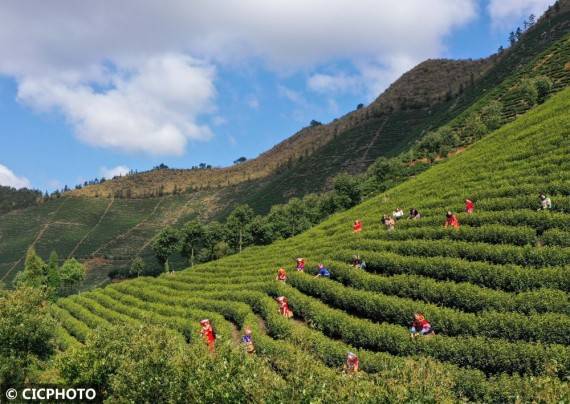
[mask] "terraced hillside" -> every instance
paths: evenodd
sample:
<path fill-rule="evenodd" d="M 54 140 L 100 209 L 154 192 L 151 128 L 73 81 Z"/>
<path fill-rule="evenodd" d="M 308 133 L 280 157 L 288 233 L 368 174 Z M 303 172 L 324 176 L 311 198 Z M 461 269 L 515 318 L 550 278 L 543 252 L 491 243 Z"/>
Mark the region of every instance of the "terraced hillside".
<path fill-rule="evenodd" d="M 567 380 L 570 369 L 570 90 L 564 90 L 541 106 L 524 115 L 470 147 L 467 151 L 435 166 L 415 178 L 325 222 L 300 236 L 265 247 L 248 248 L 243 253 L 172 275 L 128 281 L 58 301 L 52 308 L 52 314 L 60 323 L 60 343 L 63 348 L 83 342 L 92 330 L 112 323 L 158 323 L 181 333 L 194 343 L 200 317 L 209 317 L 227 342 L 246 324 L 253 329 L 258 358 L 266 358 L 273 369 L 304 391 L 317 382 L 312 378 L 297 378 L 292 369 L 299 361 L 320 380 L 335 377 L 349 350 L 358 354 L 363 372 L 358 378 L 345 377 L 359 399 L 448 400 L 464 399 L 491 402 L 556 402 L 570 398 Z M 410 340 L 407 328 L 414 311 L 423 311 L 436 329 L 437 336 Z M 397 207 L 416 208 L 423 214 L 420 220 L 402 219 L 391 233 L 378 223 L 381 216 Z M 476 208 L 472 215 L 458 213 L 461 229 L 442 229 L 446 209 L 461 212 L 466 196 L 474 200 Z M 279 316 L 275 296 L 287 296 L 295 317 L 291 321 Z M 552 211 L 537 211 L 539 192 L 546 192 L 553 200 Z M 312 277 L 316 263 L 324 262 L 332 272 L 331 280 Z M 296 256 L 306 257 L 310 273 L 296 273 L 292 265 Z M 367 262 L 366 270 L 356 269 L 347 264 L 355 253 Z M 289 277 L 285 284 L 274 280 L 278 266 L 286 266 Z M 355 218 L 363 219 L 364 232 L 354 235 L 351 224 Z M 421 392 L 432 392 L 435 385 L 441 395 L 424 397 Z M 328 389 L 341 389 L 335 382 Z"/>
<path fill-rule="evenodd" d="M 33 246 L 41 256 L 46 257 L 54 250 L 58 252 L 60 258 L 75 257 L 86 263 L 88 271 L 84 287 L 88 289 L 105 281 L 110 270 L 129 266 L 133 256 L 143 256 L 149 264 L 156 262 L 149 248 L 150 240 L 162 227 L 179 222 L 184 222 L 196 217 L 209 217 L 208 208 L 204 202 L 209 200 L 207 191 L 188 194 L 170 195 L 159 198 L 132 199 L 82 198 L 61 198 L 32 209 L 16 211 L 3 215 L 0 222 L 0 281 L 9 285 L 18 271 L 23 268 L 24 258 L 28 247 Z"/>
<path fill-rule="evenodd" d="M 182 191 L 187 184 L 184 179 L 189 170 L 159 170 L 114 181 L 107 181 L 101 186 L 88 187 L 70 197 L 54 200 L 40 206 L 11 212 L 0 216 L 0 280 L 9 285 L 17 272 L 23 268 L 23 258 L 28 247 L 33 246 L 46 258 L 51 250 L 56 250 L 61 257 L 72 255 L 87 263 L 90 269 L 85 287 L 89 288 L 106 280 L 110 270 L 124 268 L 137 255 L 142 255 L 148 265 L 156 265 L 148 247 L 150 239 L 165 225 L 178 225 L 195 216 L 208 220 L 224 217 L 237 203 L 247 203 L 259 213 L 267 212 L 272 205 L 286 201 L 290 196 L 299 196 L 326 189 L 332 177 L 342 171 L 361 172 L 380 156 L 393 156 L 410 149 L 426 132 L 445 125 L 460 129 L 470 114 L 478 112 L 492 101 L 499 101 L 503 106 L 503 120 L 509 122 L 526 110 L 522 93 L 514 91 L 523 79 L 546 76 L 552 80 L 555 92 L 570 85 L 570 1 L 566 0 L 561 3 L 560 11 L 544 17 L 511 49 L 491 61 L 456 62 L 452 61 L 428 61 L 421 64 L 406 75 L 369 106 L 353 112 L 333 123 L 303 130 L 265 154 L 264 159 L 232 168 L 232 173 L 222 175 L 217 183 L 209 177 L 209 170 L 194 170 L 196 190 L 174 195 L 166 188 L 158 192 L 162 184 L 179 184 Z M 279 154 L 282 165 L 271 175 L 255 180 L 248 176 L 265 158 Z M 125 197 L 130 186 L 155 191 L 157 196 L 143 198 Z M 439 86 L 443 70 L 452 78 L 451 98 L 446 101 L 446 92 Z M 101 197 L 120 191 L 121 198 Z M 424 95 L 417 98 L 412 89 Z M 456 95 L 464 82 L 463 92 Z M 432 77 L 439 78 L 430 84 Z"/>

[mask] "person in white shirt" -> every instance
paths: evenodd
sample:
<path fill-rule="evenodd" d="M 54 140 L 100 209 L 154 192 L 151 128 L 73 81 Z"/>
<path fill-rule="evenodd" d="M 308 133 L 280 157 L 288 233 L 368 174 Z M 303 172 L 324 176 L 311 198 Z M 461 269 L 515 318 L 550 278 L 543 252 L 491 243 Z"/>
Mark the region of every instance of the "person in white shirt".
<path fill-rule="evenodd" d="M 536 210 L 549 210 L 552 208 L 552 204 L 551 199 L 544 194 L 540 194 L 539 198 L 540 200 L 541 207 L 538 209 Z"/>
<path fill-rule="evenodd" d="M 404 216 L 404 212 L 401 208 L 397 208 L 393 213 L 392 215 L 394 219 L 398 220 L 402 218 Z"/>

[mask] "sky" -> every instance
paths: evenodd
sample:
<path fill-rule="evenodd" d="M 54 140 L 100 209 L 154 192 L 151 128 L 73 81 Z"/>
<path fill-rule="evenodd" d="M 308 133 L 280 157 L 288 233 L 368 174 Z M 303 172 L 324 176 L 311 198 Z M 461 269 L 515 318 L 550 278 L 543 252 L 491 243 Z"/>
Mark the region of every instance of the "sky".
<path fill-rule="evenodd" d="M 540 15 L 554 0 L 271 0 L 137 0 L 77 2 L 70 0 L 19 0 L 0 3 L 0 184 L 51 191 L 101 177 L 109 178 L 133 170 L 143 171 L 162 163 L 174 168 L 187 168 L 202 163 L 225 167 L 241 156 L 253 158 L 309 124 L 314 119 L 325 123 L 354 109 L 360 103 L 368 104 L 405 72 L 426 58 L 478 58 L 488 56 L 507 43 L 508 34 L 530 14 Z"/>

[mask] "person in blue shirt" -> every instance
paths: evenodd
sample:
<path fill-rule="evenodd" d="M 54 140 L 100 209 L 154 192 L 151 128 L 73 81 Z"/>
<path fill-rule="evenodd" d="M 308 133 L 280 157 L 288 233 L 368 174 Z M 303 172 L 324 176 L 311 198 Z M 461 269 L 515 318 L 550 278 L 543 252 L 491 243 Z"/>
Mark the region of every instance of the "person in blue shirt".
<path fill-rule="evenodd" d="M 250 327 L 246 327 L 244 330 L 244 334 L 242 337 L 242 344 L 244 344 L 246 352 L 249 354 L 251 354 L 255 353 L 255 348 L 253 342 L 252 335 L 252 331 Z"/>
<path fill-rule="evenodd" d="M 319 271 L 315 277 L 323 277 L 330 278 L 331 273 L 330 272 L 327 268 L 326 269 L 322 263 L 321 263 L 318 265 Z"/>

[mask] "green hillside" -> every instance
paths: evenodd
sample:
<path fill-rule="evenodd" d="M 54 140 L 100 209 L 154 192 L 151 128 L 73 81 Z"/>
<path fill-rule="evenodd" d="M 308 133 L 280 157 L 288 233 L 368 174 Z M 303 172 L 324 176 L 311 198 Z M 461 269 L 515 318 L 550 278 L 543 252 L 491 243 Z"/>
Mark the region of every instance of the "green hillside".
<path fill-rule="evenodd" d="M 203 202 L 207 197 L 205 191 L 191 194 L 169 195 L 161 198 L 131 199 L 82 198 L 66 197 L 51 201 L 36 208 L 11 212 L 2 216 L 0 223 L 0 280 L 9 285 L 18 271 L 23 268 L 24 257 L 27 249 L 32 245 L 42 257 L 47 257 L 53 249 L 57 251 L 62 260 L 69 256 L 78 257 L 87 264 L 88 270 L 85 288 L 92 287 L 106 280 L 110 270 L 129 266 L 133 256 L 141 255 L 151 262 L 155 261 L 148 247 L 150 239 L 164 226 L 173 224 L 179 221 L 183 222 L 207 213 Z"/>
<path fill-rule="evenodd" d="M 327 394 L 343 398 L 347 388 L 355 393 L 351 400 L 409 401 L 562 402 L 569 399 L 570 353 L 570 180 L 570 90 L 564 90 L 543 104 L 468 148 L 465 152 L 435 166 L 420 175 L 348 211 L 338 214 L 302 235 L 265 247 L 249 248 L 242 253 L 173 275 L 127 281 L 58 301 L 52 308 L 52 314 L 60 323 L 60 343 L 63 348 L 83 342 L 93 328 L 116 324 L 160 324 L 186 336 L 193 343 L 203 343 L 196 335 L 199 317 L 208 316 L 228 342 L 246 326 L 251 326 L 257 350 L 256 356 L 284 379 L 298 386 L 298 392 L 307 402 Z M 410 339 L 407 328 L 415 311 L 423 311 L 436 330 L 436 337 Z M 379 224 L 380 217 L 398 207 L 419 209 L 421 220 L 402 219 L 391 233 Z M 306 256 L 310 273 L 319 261 L 331 268 L 332 279 L 315 279 L 311 274 L 294 272 L 294 257 Z M 466 197 L 473 199 L 477 208 L 471 216 L 459 212 L 460 230 L 442 229 L 446 209 L 461 212 Z M 349 350 L 358 354 L 363 372 L 357 377 L 342 377 L 338 372 Z M 291 321 L 279 316 L 275 296 L 286 295 L 295 315 Z M 537 211 L 539 192 L 546 192 L 552 199 L 553 211 Z M 368 263 L 366 270 L 355 269 L 347 264 L 355 253 Z M 286 266 L 289 277 L 286 284 L 275 281 L 277 267 Z M 365 228 L 359 235 L 352 232 L 352 221 L 361 218 Z M 323 391 L 315 387 L 324 379 L 332 381 Z M 296 377 L 298 368 L 318 376 Z"/>
<path fill-rule="evenodd" d="M 494 100 L 503 104 L 502 117 L 505 122 L 511 121 L 529 108 L 524 102 L 524 94 L 517 90 L 521 80 L 547 76 L 552 82 L 554 92 L 563 89 L 570 83 L 570 23 L 570 8 L 564 6 L 560 11 L 542 19 L 509 50 L 495 58 L 490 68 L 459 95 L 422 105 L 409 105 L 401 110 L 382 109 L 386 99 L 381 96 L 373 104 L 363 109 L 367 115 L 360 123 L 340 132 L 328 142 L 309 153 L 291 161 L 269 177 L 216 188 L 203 184 L 203 190 L 145 198 L 103 198 L 67 196 L 25 209 L 16 210 L 0 215 L 0 280 L 9 286 L 17 272 L 23 268 L 23 258 L 27 249 L 33 245 L 45 259 L 53 249 L 62 257 L 74 256 L 87 264 L 89 269 L 85 289 L 106 281 L 109 271 L 128 267 L 135 256 L 141 255 L 149 266 L 157 265 L 149 248 L 150 241 L 165 225 L 179 225 L 196 216 L 205 221 L 223 218 L 239 203 L 247 203 L 259 213 L 267 212 L 274 204 L 282 203 L 292 196 L 301 196 L 328 188 L 332 177 L 343 171 L 354 173 L 363 172 L 379 156 L 391 157 L 410 150 L 427 132 L 445 126 L 461 129 L 470 115 L 479 111 Z M 157 189 L 168 177 L 168 170 L 156 170 L 157 183 L 144 184 Z M 421 65 L 412 71 L 417 79 L 426 79 Z M 405 77 L 393 86 L 406 88 Z M 176 268 L 181 268 L 183 260 L 172 262 Z M 195 170 L 207 179 L 207 170 Z M 339 121 L 352 119 L 350 114 Z M 432 61 L 430 65 L 437 65 L 438 61 Z M 105 186 L 114 182 L 106 181 Z"/>

